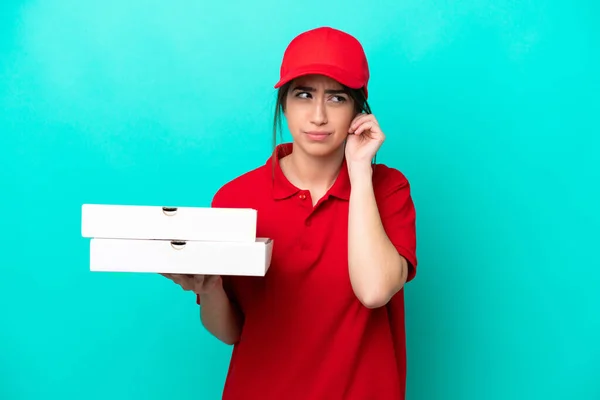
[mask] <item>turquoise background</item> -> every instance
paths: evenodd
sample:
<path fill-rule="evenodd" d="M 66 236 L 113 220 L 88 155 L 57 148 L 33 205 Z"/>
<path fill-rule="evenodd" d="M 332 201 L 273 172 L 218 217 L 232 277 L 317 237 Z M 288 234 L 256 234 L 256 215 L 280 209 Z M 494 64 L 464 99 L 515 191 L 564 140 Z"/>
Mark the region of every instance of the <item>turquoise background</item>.
<path fill-rule="evenodd" d="M 363 42 L 372 68 L 371 105 L 388 138 L 377 159 L 402 170 L 411 181 L 418 214 L 419 274 L 406 288 L 409 367 L 408 399 L 600 399 L 600 262 L 598 257 L 600 158 L 600 7 L 594 2 L 471 0 L 458 2 L 419 0 L 369 2 L 331 1 L 283 3 L 273 0 L 253 2 L 143 1 L 3 1 L 0 5 L 0 355 L 0 399 L 217 399 L 220 395 L 231 351 L 202 329 L 194 297 L 157 275 L 89 273 L 89 241 L 80 237 L 80 205 L 86 203 L 208 206 L 215 191 L 228 180 L 264 162 L 271 151 L 271 123 L 280 58 L 289 40 L 303 30 L 326 24 L 351 32 Z"/>

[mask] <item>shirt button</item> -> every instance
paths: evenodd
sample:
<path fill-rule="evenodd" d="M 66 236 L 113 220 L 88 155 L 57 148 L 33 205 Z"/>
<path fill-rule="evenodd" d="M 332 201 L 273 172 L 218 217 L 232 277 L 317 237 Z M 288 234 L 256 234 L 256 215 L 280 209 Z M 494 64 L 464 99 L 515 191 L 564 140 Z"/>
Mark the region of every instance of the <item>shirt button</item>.
<path fill-rule="evenodd" d="M 301 200 L 305 200 L 306 199 L 306 195 L 302 193 L 302 194 L 299 195 L 299 197 Z"/>

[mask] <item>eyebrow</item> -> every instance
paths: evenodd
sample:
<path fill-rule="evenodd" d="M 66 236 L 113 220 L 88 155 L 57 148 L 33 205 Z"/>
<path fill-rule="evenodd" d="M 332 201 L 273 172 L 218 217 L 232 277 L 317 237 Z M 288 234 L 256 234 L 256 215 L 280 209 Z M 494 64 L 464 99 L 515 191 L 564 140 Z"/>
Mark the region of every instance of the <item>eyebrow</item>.
<path fill-rule="evenodd" d="M 315 92 L 316 90 L 315 88 L 306 86 L 297 86 L 292 90 L 298 90 L 308 92 Z M 347 94 L 345 90 L 343 89 L 328 89 L 324 91 L 326 92 L 324 93 L 331 94 Z"/>

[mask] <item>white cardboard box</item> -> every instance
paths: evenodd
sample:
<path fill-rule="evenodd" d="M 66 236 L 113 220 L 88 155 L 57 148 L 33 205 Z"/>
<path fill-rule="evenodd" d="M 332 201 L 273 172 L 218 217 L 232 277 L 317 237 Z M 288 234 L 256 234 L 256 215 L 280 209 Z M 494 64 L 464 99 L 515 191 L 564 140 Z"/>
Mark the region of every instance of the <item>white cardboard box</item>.
<path fill-rule="evenodd" d="M 82 210 L 81 232 L 83 237 L 89 238 L 186 240 L 191 241 L 218 241 L 254 243 L 256 239 L 257 211 L 253 209 L 198 207 L 173 207 L 118 205 L 84 204 Z"/>
<path fill-rule="evenodd" d="M 92 238 L 90 244 L 90 271 L 168 273 L 223 275 L 252 276 L 265 276 L 271 262 L 273 240 L 264 238 L 258 238 L 253 242 L 176 241 L 160 240 L 133 240 Z"/>

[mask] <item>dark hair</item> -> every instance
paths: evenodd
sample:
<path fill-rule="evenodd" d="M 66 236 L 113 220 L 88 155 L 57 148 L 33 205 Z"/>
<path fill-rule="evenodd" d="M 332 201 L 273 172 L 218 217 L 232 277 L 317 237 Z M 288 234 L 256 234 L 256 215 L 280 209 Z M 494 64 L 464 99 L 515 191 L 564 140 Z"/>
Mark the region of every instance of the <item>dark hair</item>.
<path fill-rule="evenodd" d="M 279 88 L 277 94 L 276 102 L 273 125 L 273 152 L 275 152 L 277 144 L 277 136 L 278 130 L 282 140 L 281 123 L 281 116 L 285 109 L 285 103 L 288 92 L 291 86 L 292 82 L 288 82 Z M 372 114 L 371 110 L 366 98 L 363 89 L 353 89 L 343 85 L 343 89 L 353 100 L 355 107 L 355 114 L 361 113 Z"/>

